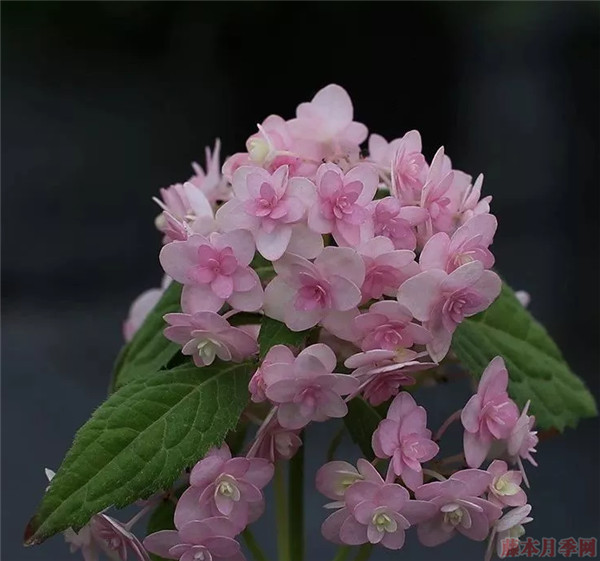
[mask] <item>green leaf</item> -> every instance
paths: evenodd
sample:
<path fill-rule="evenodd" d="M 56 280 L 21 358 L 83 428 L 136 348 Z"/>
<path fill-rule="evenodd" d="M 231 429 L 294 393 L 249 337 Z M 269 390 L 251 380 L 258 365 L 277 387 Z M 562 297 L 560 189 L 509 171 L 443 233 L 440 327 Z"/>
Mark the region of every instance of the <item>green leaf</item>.
<path fill-rule="evenodd" d="M 221 444 L 229 430 L 235 427 L 248 399 L 247 384 L 256 364 L 248 362 L 239 364 L 216 362 L 205 368 L 185 366 L 136 379 L 121 388 L 96 410 L 92 417 L 77 433 L 74 443 L 53 480 L 36 514 L 27 527 L 25 539 L 27 545 L 39 543 L 48 537 L 69 527 L 78 528 L 85 524 L 91 516 L 112 505 L 119 508 L 171 486 L 185 468 L 204 456 L 211 447 Z"/>
<path fill-rule="evenodd" d="M 118 357 L 114 368 L 111 391 L 119 388 L 137 377 L 151 374 L 166 366 L 169 361 L 178 353 L 181 347 L 165 338 L 162 332 L 166 324 L 163 318 L 165 314 L 180 311 L 180 299 L 182 287 L 179 283 L 172 282 L 168 287 L 159 301 L 149 314 L 133 338 L 121 351 Z"/>
<path fill-rule="evenodd" d="M 377 200 L 390 196 L 390 192 L 389 189 L 385 188 L 381 188 L 377 190 L 375 194 L 374 199 Z"/>
<path fill-rule="evenodd" d="M 260 349 L 260 359 L 264 357 L 271 347 L 279 344 L 288 345 L 294 347 L 298 347 L 302 346 L 308 335 L 310 330 L 298 332 L 291 331 L 285 324 L 271 318 L 265 316 L 262 321 L 258 340 Z"/>
<path fill-rule="evenodd" d="M 499 355 L 504 358 L 509 374 L 509 393 L 521 408 L 527 400 L 531 400 L 530 412 L 536 416 L 536 425 L 542 429 L 556 428 L 561 431 L 567 426 L 575 426 L 580 418 L 596 416 L 597 410 L 593 397 L 584 384 L 570 369 L 556 345 L 545 330 L 519 302 L 510 288 L 504 283 L 500 296 L 486 311 L 462 322 L 453 336 L 452 348 L 462 363 L 478 378 L 491 360 Z"/>
<path fill-rule="evenodd" d="M 361 398 L 357 397 L 348 402 L 348 414 L 344 417 L 344 421 L 352 439 L 360 448 L 366 458 L 371 460 L 375 457 L 373 452 L 371 443 L 373 431 L 374 433 L 383 417 L 373 407 Z"/>
<path fill-rule="evenodd" d="M 275 272 L 271 261 L 269 261 L 257 252 L 250 265 L 255 271 L 259 277 L 262 282 L 265 283 L 271 280 L 275 276 Z"/>
<path fill-rule="evenodd" d="M 259 313 L 241 312 L 237 312 L 228 319 L 229 323 L 233 326 L 260 324 L 263 317 L 263 315 Z"/>

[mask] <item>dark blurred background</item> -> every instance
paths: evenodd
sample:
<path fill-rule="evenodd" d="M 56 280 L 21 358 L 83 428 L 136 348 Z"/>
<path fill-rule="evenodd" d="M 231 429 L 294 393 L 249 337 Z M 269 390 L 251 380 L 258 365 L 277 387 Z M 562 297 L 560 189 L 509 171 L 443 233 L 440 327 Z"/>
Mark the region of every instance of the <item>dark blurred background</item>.
<path fill-rule="evenodd" d="M 421 131 L 428 159 L 442 143 L 458 168 L 474 175 L 485 172 L 484 194 L 494 194 L 493 211 L 501 222 L 494 247 L 499 269 L 512 286 L 532 293 L 531 311 L 547 326 L 572 366 L 598 396 L 598 351 L 599 29 L 599 3 L 349 3 L 2 2 L 2 302 L 3 306 L 2 403 L 2 559 L 6 561 L 62 560 L 70 557 L 60 537 L 36 548 L 22 549 L 21 534 L 45 487 L 44 466 L 57 468 L 76 430 L 104 398 L 113 360 L 121 344 L 121 324 L 131 300 L 141 291 L 159 284 L 161 273 L 157 258 L 161 238 L 152 228 L 157 209 L 150 199 L 158 189 L 191 176 L 190 161 L 203 161 L 203 149 L 220 136 L 226 155 L 240 150 L 258 122 L 272 112 L 290 118 L 298 104 L 332 81 L 345 86 L 355 103 L 355 118 L 389 139 L 415 127 Z M 529 469 L 534 522 L 528 526 L 529 535 L 561 538 L 598 536 L 598 420 L 585 420 L 577 429 L 539 445 L 539 469 Z M 411 537 L 402 553 L 379 553 L 373 559 L 452 560 L 481 559 L 484 547 L 459 538 L 439 549 L 424 549 Z M 330 559 L 332 548 L 319 536 L 323 498 L 310 493 L 308 561 Z M 459 388 L 425 395 L 434 427 L 468 394 Z M 326 439 L 333 429 L 319 425 L 308 434 L 312 446 L 322 448 L 309 464 L 309 478 L 323 459 Z M 258 538 L 273 542 L 271 508 Z M 354 453 L 347 442 L 342 453 Z"/>

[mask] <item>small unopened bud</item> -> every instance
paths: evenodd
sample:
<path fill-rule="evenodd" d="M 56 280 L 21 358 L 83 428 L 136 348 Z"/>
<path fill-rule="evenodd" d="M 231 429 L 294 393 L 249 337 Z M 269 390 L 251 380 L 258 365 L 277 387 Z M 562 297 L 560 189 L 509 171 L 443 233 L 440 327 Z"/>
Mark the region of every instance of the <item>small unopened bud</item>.
<path fill-rule="evenodd" d="M 251 138 L 247 141 L 246 146 L 250 159 L 254 162 L 260 164 L 264 163 L 268 155 L 270 150 L 268 142 L 262 137 L 257 136 Z"/>

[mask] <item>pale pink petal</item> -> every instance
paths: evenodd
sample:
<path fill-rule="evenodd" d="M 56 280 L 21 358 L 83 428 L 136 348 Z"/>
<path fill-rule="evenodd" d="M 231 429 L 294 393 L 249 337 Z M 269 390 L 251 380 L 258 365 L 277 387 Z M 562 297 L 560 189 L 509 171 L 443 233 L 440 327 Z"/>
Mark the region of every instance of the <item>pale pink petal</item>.
<path fill-rule="evenodd" d="M 260 284 L 260 280 L 254 270 L 250 268 L 246 268 L 238 267 L 236 271 L 231 275 L 234 284 L 233 287 L 235 292 L 245 292 L 255 288 L 257 284 Z"/>
<path fill-rule="evenodd" d="M 181 543 L 178 532 L 174 530 L 164 530 L 148 535 L 143 541 L 143 545 L 149 552 L 161 557 L 168 559 L 178 559 L 178 556 L 175 556 L 169 553 L 169 550 L 177 544 Z"/>
<path fill-rule="evenodd" d="M 499 276 L 492 271 L 485 270 L 481 275 L 479 279 L 473 284 L 471 288 L 483 297 L 484 305 L 481 309 L 469 310 L 469 315 L 472 314 L 477 313 L 488 307 L 496 298 L 500 294 L 502 282 Z"/>
<path fill-rule="evenodd" d="M 277 363 L 292 364 L 294 360 L 294 356 L 291 350 L 287 346 L 283 345 L 276 345 L 271 347 L 267 353 L 264 358 L 263 363 L 270 363 L 275 364 Z"/>
<path fill-rule="evenodd" d="M 481 400 L 480 396 L 476 394 L 471 397 L 461 412 L 461 421 L 463 425 L 468 432 L 475 433 L 479 430 L 479 417 L 481 410 Z"/>
<path fill-rule="evenodd" d="M 423 484 L 423 474 L 421 469 L 417 470 L 406 467 L 402 472 L 402 479 L 406 486 L 413 491 Z"/>
<path fill-rule="evenodd" d="M 383 537 L 380 544 L 389 549 L 394 550 L 398 550 L 402 548 L 405 542 L 405 531 L 399 527 L 394 533 L 385 532 Z"/>
<path fill-rule="evenodd" d="M 355 341 L 357 337 L 356 330 L 354 326 L 354 319 L 359 313 L 358 308 L 353 308 L 347 311 L 339 311 L 335 310 L 328 312 L 326 316 L 322 319 L 321 323 L 323 327 L 337 338 L 347 341 Z"/>
<path fill-rule="evenodd" d="M 386 163 L 386 153 L 388 150 L 389 143 L 380 135 L 373 133 L 369 136 L 368 147 L 369 157 L 373 160 L 379 163 L 383 166 L 390 166 L 389 157 Z"/>
<path fill-rule="evenodd" d="M 228 298 L 233 292 L 233 288 L 234 282 L 232 277 L 223 275 L 217 275 L 211 283 L 210 282 L 210 287 L 217 297 L 221 298 L 224 300 Z"/>
<path fill-rule="evenodd" d="M 278 276 L 273 279 L 267 286 L 264 293 L 264 307 L 265 315 L 272 318 L 284 322 L 287 310 L 294 305 L 293 300 L 297 292 L 287 284 L 282 278 Z"/>
<path fill-rule="evenodd" d="M 323 311 L 319 310 L 305 311 L 297 310 L 291 305 L 285 310 L 284 321 L 288 328 L 293 331 L 303 331 L 316 325 L 323 317 Z M 265 313 L 269 315 L 266 310 L 267 309 L 265 304 Z"/>
<path fill-rule="evenodd" d="M 221 249 L 231 247 L 239 265 L 244 267 L 250 264 L 255 254 L 255 245 L 252 235 L 246 230 L 239 229 L 218 235 L 211 235 L 211 241 L 216 249 Z"/>
<path fill-rule="evenodd" d="M 362 230 L 360 225 L 354 224 L 346 220 L 339 220 L 335 222 L 335 227 L 332 232 L 335 242 L 341 247 L 351 247 L 353 248 L 359 245 L 362 240 Z"/>
<path fill-rule="evenodd" d="M 124 324 L 123 328 L 125 340 L 130 341 L 151 311 L 159 301 L 163 293 L 163 289 L 151 289 L 142 293 L 135 299 L 130 308 L 127 320 Z"/>
<path fill-rule="evenodd" d="M 478 261 L 473 261 L 457 268 L 445 278 L 441 285 L 442 291 L 450 293 L 473 285 L 482 275 L 484 271 L 482 263 Z"/>
<path fill-rule="evenodd" d="M 506 394 L 508 383 L 508 373 L 502 356 L 496 356 L 488 365 L 485 369 L 479 382 L 477 394 L 481 396 L 482 400 L 487 401 L 498 395 Z"/>
<path fill-rule="evenodd" d="M 395 484 L 384 484 L 377 492 L 375 500 L 379 506 L 383 505 L 388 507 L 392 510 L 398 512 L 402 512 L 410 497 L 409 493 L 402 486 Z"/>
<path fill-rule="evenodd" d="M 417 535 L 420 542 L 422 544 L 429 547 L 434 547 L 443 543 L 451 539 L 455 533 L 454 529 L 446 530 L 443 524 L 443 514 L 438 514 L 431 519 L 422 523 L 417 526 Z"/>
<path fill-rule="evenodd" d="M 345 278 L 359 287 L 363 284 L 365 273 L 365 269 L 363 261 L 359 254 L 353 249 L 327 246 L 315 261 L 315 265 L 320 272 L 327 278 L 335 275 L 339 275 L 342 270 Z"/>
<path fill-rule="evenodd" d="M 359 303 L 361 299 L 361 291 L 357 286 L 346 278 L 336 274 L 336 275 L 331 276 L 329 280 L 332 292 L 332 306 L 335 310 L 344 312 L 355 308 Z M 345 271 L 340 268 L 340 272 L 345 275 Z"/>
<path fill-rule="evenodd" d="M 215 537 L 210 537 L 204 540 L 204 544 L 214 557 L 231 559 L 234 556 L 240 553 L 240 544 L 234 539 L 230 537 L 220 536 L 213 536 Z"/>
<path fill-rule="evenodd" d="M 407 519 L 412 526 L 423 522 L 433 517 L 438 510 L 435 504 L 427 501 L 417 500 L 410 500 L 403 506 L 402 513 Z"/>
<path fill-rule="evenodd" d="M 256 247 L 263 257 L 271 261 L 279 259 L 285 252 L 288 247 L 292 234 L 292 226 L 282 224 L 278 226 L 271 232 L 267 232 L 260 228 L 255 234 L 256 242 Z"/>
<path fill-rule="evenodd" d="M 217 211 L 215 217 L 217 224 L 221 230 L 228 231 L 242 228 L 247 230 L 254 231 L 260 226 L 260 218 L 247 214 L 242 200 L 234 198 L 223 204 Z"/>
<path fill-rule="evenodd" d="M 277 418 L 280 425 L 285 428 L 290 429 L 300 429 L 307 425 L 310 419 L 303 416 L 299 406 L 292 403 L 284 403 L 277 409 Z"/>
<path fill-rule="evenodd" d="M 398 301 L 407 308 L 409 309 L 415 318 L 421 321 L 428 321 L 432 307 L 437 302 L 440 297 L 440 287 L 446 277 L 446 273 L 440 270 L 430 270 L 418 274 L 406 280 L 399 289 L 398 294 Z"/>
<path fill-rule="evenodd" d="M 395 397 L 388 410 L 387 418 L 399 421 L 418 408 L 417 404 L 411 394 L 407 392 L 402 392 Z"/>
<path fill-rule="evenodd" d="M 321 527 L 321 531 L 324 537 L 328 540 L 338 544 L 344 543 L 340 539 L 340 530 L 343 524 L 350 514 L 347 508 L 343 508 L 331 514 L 323 523 Z"/>
<path fill-rule="evenodd" d="M 465 524 L 458 525 L 457 530 L 462 534 L 475 541 L 481 541 L 485 540 L 489 533 L 490 527 L 490 522 L 484 514 L 470 510 L 468 511 L 471 518 L 471 524 L 468 528 Z"/>
<path fill-rule="evenodd" d="M 343 523 L 340 529 L 340 538 L 343 543 L 349 545 L 359 545 L 368 542 L 367 531 L 367 526 L 361 524 L 352 517 L 348 517 Z"/>
<path fill-rule="evenodd" d="M 417 434 L 421 435 L 426 429 L 427 414 L 424 408 L 420 406 L 416 406 L 400 417 L 401 423 L 401 427 L 399 433 L 401 437 L 407 436 L 413 434 Z M 410 395 L 407 391 L 402 393 Z M 389 411 L 387 416 L 391 418 Z"/>
<path fill-rule="evenodd" d="M 373 349 L 365 352 L 357 353 L 349 357 L 343 364 L 348 368 L 353 369 L 362 367 L 372 365 L 385 360 L 392 360 L 395 356 L 395 351 L 380 349 Z"/>
<path fill-rule="evenodd" d="M 358 380 L 351 375 L 343 374 L 334 374 L 335 379 L 335 383 L 332 389 L 340 395 L 349 395 L 358 390 L 360 384 Z"/>
<path fill-rule="evenodd" d="M 181 528 L 190 521 L 204 518 L 211 515 L 211 511 L 209 503 L 204 502 L 200 503 L 200 498 L 204 490 L 203 488 L 195 487 L 189 487 L 181 496 L 178 502 L 174 517 L 174 523 L 177 528 Z"/>
<path fill-rule="evenodd" d="M 359 164 L 346 173 L 344 179 L 345 185 L 358 180 L 363 186 L 362 191 L 355 203 L 363 207 L 373 200 L 379 181 L 379 176 L 375 167 L 371 164 L 363 163 L 364 164 Z"/>
<path fill-rule="evenodd" d="M 322 214 L 320 204 L 316 204 L 308 208 L 308 225 L 310 229 L 319 234 L 326 234 L 332 232 L 335 222 L 327 218 Z"/>
<path fill-rule="evenodd" d="M 484 461 L 491 446 L 491 442 L 482 440 L 478 434 L 474 434 L 466 431 L 464 433 L 463 444 L 466 461 L 468 466 L 472 468 L 478 468 Z"/>
<path fill-rule="evenodd" d="M 327 497 L 333 500 L 338 500 L 344 496 L 346 488 L 343 484 L 346 480 L 351 481 L 354 479 L 358 480 L 360 476 L 356 468 L 347 462 L 341 461 L 332 461 L 322 466 L 317 472 L 315 483 L 318 491 Z"/>
<path fill-rule="evenodd" d="M 373 513 L 377 506 L 372 500 L 363 500 L 354 506 L 353 502 L 352 514 L 355 519 L 360 523 L 368 526 L 372 519 Z"/>
<path fill-rule="evenodd" d="M 441 327 L 440 329 L 436 330 L 430 329 L 432 337 L 431 342 L 427 344 L 427 351 L 432 359 L 433 360 L 438 363 L 446 356 L 450 348 L 452 338 L 452 334 Z"/>
<path fill-rule="evenodd" d="M 260 489 L 266 486 L 272 478 L 274 473 L 274 467 L 272 463 L 264 459 L 256 458 L 252 458 L 250 461 L 250 466 L 244 477 L 245 480 L 251 483 Z"/>
<path fill-rule="evenodd" d="M 352 122 L 344 129 L 343 134 L 344 138 L 358 146 L 367 138 L 368 134 L 368 128 L 364 124 L 356 122 Z"/>
<path fill-rule="evenodd" d="M 194 313 L 204 311 L 217 312 L 226 300 L 221 298 L 215 294 L 209 285 L 185 285 L 182 292 L 181 303 L 183 311 L 187 313 Z"/>
<path fill-rule="evenodd" d="M 270 178 L 270 174 L 265 170 L 252 166 L 243 165 L 237 168 L 233 174 L 231 184 L 232 182 L 232 187 L 235 197 L 241 200 L 246 200 L 253 197 L 249 192 L 248 187 L 248 179 L 250 175 L 254 176 L 258 178 L 262 178 L 263 181 L 268 182 Z"/>
<path fill-rule="evenodd" d="M 452 478 L 462 482 L 465 484 L 465 490 L 467 495 L 477 497 L 483 494 L 492 482 L 493 476 L 486 471 L 478 469 L 464 469 L 453 474 Z"/>
<path fill-rule="evenodd" d="M 287 249 L 288 252 L 296 254 L 309 259 L 314 259 L 322 252 L 324 245 L 322 235 L 310 229 L 304 224 L 294 224 L 292 227 L 292 234 Z"/>
<path fill-rule="evenodd" d="M 161 265 L 167 274 L 176 281 L 183 284 L 192 282 L 189 275 L 190 270 L 196 263 L 196 254 L 200 239 L 199 237 L 193 236 L 186 241 L 174 241 L 165 245 L 160 251 L 159 258 Z M 206 239 L 201 236 L 201 240 L 205 243 L 209 243 Z"/>
<path fill-rule="evenodd" d="M 428 214 L 427 210 L 417 206 L 405 206 L 400 209 L 398 216 L 403 219 L 409 222 L 413 226 L 415 226 L 422 223 L 428 218 Z"/>
<path fill-rule="evenodd" d="M 419 258 L 419 263 L 422 269 L 422 270 L 437 269 L 445 270 L 449 256 L 450 238 L 446 233 L 440 232 L 431 237 L 427 242 L 424 247 Z"/>
<path fill-rule="evenodd" d="M 486 247 L 491 244 L 497 228 L 497 220 L 492 214 L 481 214 L 472 217 L 459 228 L 452 236 L 452 247 L 458 247 L 458 245 L 476 236 L 481 236 L 482 240 L 481 244 Z"/>
<path fill-rule="evenodd" d="M 305 208 L 310 208 L 317 200 L 317 190 L 315 184 L 310 180 L 304 177 L 292 177 L 288 183 L 287 194 L 292 197 L 293 197 L 302 202 Z"/>
<path fill-rule="evenodd" d="M 342 418 L 347 415 L 348 409 L 346 403 L 339 395 L 332 391 L 321 389 L 321 394 L 327 397 L 319 406 L 319 412 L 329 418 Z"/>
<path fill-rule="evenodd" d="M 403 268 L 410 264 L 414 259 L 414 252 L 407 250 L 393 250 L 384 255 L 379 256 L 376 260 L 376 264 L 379 266 L 388 266 L 397 269 Z"/>
<path fill-rule="evenodd" d="M 360 458 L 357 463 L 357 466 L 360 473 L 366 480 L 375 483 L 379 485 L 383 484 L 383 480 L 381 476 L 374 466 L 364 458 Z"/>
<path fill-rule="evenodd" d="M 334 84 L 330 84 L 317 92 L 310 103 L 303 103 L 298 106 L 296 113 L 298 118 L 315 118 L 315 110 L 320 118 L 321 117 L 334 124 L 340 124 L 351 123 L 353 116 L 353 109 L 351 100 L 345 89 L 338 85 Z"/>
<path fill-rule="evenodd" d="M 390 457 L 399 446 L 398 437 L 398 422 L 388 418 L 382 420 L 372 436 L 372 443 L 373 449 L 376 455 L 381 458 Z"/>
<path fill-rule="evenodd" d="M 360 245 L 357 249 L 361 255 L 374 258 L 380 255 L 393 251 L 394 247 L 393 242 L 389 238 L 382 236 L 376 236 Z"/>
<path fill-rule="evenodd" d="M 286 253 L 278 260 L 273 263 L 274 270 L 279 275 L 285 277 L 286 281 L 293 286 L 301 286 L 301 284 L 297 278 L 299 272 L 302 272 L 314 277 L 318 277 L 319 273 L 313 264 L 307 259 L 301 256 L 290 253 Z"/>
<path fill-rule="evenodd" d="M 326 372 L 332 372 L 335 368 L 337 361 L 335 354 L 331 349 L 331 348 L 324 344 L 313 344 L 302 351 L 298 356 L 299 359 L 302 356 L 312 356 L 321 362 Z"/>
<path fill-rule="evenodd" d="M 207 455 L 194 466 L 190 475 L 190 485 L 203 488 L 214 481 L 221 471 L 226 462 L 231 459 L 231 454 L 227 446 L 219 448 L 212 448 Z"/>
<path fill-rule="evenodd" d="M 499 532 L 505 531 L 510 529 L 518 524 L 521 524 L 524 519 L 527 518 L 532 509 L 531 505 L 525 505 L 506 512 L 498 522 L 496 527 Z"/>

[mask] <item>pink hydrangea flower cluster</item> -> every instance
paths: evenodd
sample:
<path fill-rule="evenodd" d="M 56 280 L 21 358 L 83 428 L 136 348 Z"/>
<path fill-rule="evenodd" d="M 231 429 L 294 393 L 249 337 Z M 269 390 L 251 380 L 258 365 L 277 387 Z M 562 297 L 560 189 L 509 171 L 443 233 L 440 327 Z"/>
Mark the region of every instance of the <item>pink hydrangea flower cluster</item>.
<path fill-rule="evenodd" d="M 315 487 L 332 501 L 326 507 L 335 510 L 323 523 L 322 532 L 326 539 L 345 545 L 377 544 L 393 550 L 402 548 L 411 526 L 424 546 L 437 546 L 459 534 L 476 541 L 490 540 L 490 546 L 531 518 L 522 482 L 527 483 L 522 460 L 533 463 L 537 438 L 527 404 L 521 411 L 507 394 L 508 372 L 501 357 L 494 358 L 482 375 L 475 395 L 434 434 L 428 426 L 426 409 L 414 400 L 411 386 L 427 384 L 449 352 L 454 333 L 463 320 L 487 309 L 501 292 L 501 280 L 495 272 L 492 245 L 498 222 L 490 212 L 491 197 L 481 197 L 483 176 L 473 177 L 455 168 L 442 146 L 428 159 L 419 133 L 413 130 L 389 142 L 355 120 L 351 99 L 342 87 L 330 84 L 300 106 L 291 120 L 270 114 L 247 139 L 246 150 L 219 162 L 220 143 L 207 152 L 207 171 L 194 164 L 195 175 L 187 181 L 161 190 L 156 225 L 164 237 L 159 259 L 167 280 L 182 285 L 180 310 L 165 315 L 164 335 L 202 368 L 224 361 L 253 361 L 256 370 L 249 383 L 249 403 L 243 418 L 259 425 L 244 451 L 234 458 L 226 445 L 212 450 L 191 469 L 188 487 L 177 502 L 173 529 L 152 534 L 142 542 L 148 551 L 168 559 L 237 561 L 243 558 L 237 536 L 264 512 L 263 489 L 272 477 L 275 463 L 294 458 L 302 444 L 303 430 L 311 423 L 346 417 L 350 400 L 363 399 L 386 415 L 371 435 L 372 461 L 361 457 L 355 467 L 345 461 L 331 461 L 319 469 Z M 288 333 L 298 335 L 299 346 L 275 344 L 258 360 L 260 328 L 264 321 L 280 322 Z M 124 327 L 129 340 L 162 292 L 155 290 L 138 298 Z M 440 458 L 445 429 L 458 418 L 463 423 L 463 452 L 456 457 Z"/>
<path fill-rule="evenodd" d="M 300 103 L 292 120 L 271 114 L 246 141 L 247 151 L 228 157 L 219 171 L 219 141 L 212 153 L 207 148 L 207 172 L 194 163 L 195 176 L 161 191 L 158 227 L 165 236 L 160 261 L 166 275 L 183 285 L 181 308 L 186 317 L 169 317 L 167 335 L 197 357 L 196 364 L 210 364 L 213 355 L 226 360 L 240 360 L 252 355 L 253 350 L 232 326 L 227 331 L 227 345 L 222 340 L 225 327 L 215 320 L 194 325 L 193 314 L 209 312 L 229 317 L 239 311 L 261 313 L 285 323 L 293 332 L 319 327 L 365 351 L 378 350 L 396 351 L 396 355 L 373 362 L 373 368 L 404 362 L 408 350 L 426 353 L 435 362 L 441 361 L 448 351 L 453 332 L 462 320 L 487 308 L 500 292 L 500 279 L 490 269 L 495 261 L 490 249 L 497 223 L 489 211 L 490 197 L 481 199 L 482 175 L 473 183 L 470 175 L 455 169 L 442 147 L 429 162 L 423 153 L 420 134 L 415 130 L 389 142 L 374 133 L 369 138 L 367 155 L 359 147 L 369 137 L 366 126 L 354 120 L 353 104 L 343 87 L 332 84 L 319 91 L 310 102 Z M 276 276 L 263 286 L 252 265 L 257 254 L 271 263 Z M 376 304 L 384 302 L 390 315 L 384 320 Z M 376 338 L 366 332 L 374 321 L 379 321 Z M 137 316 L 154 296 L 147 296 L 135 310 Z M 139 322 L 128 322 L 128 338 Z M 390 391 L 396 391 L 400 384 L 390 383 Z M 401 305 L 391 312 L 394 299 Z M 184 338 L 183 321 L 188 331 Z"/>
<path fill-rule="evenodd" d="M 191 470 L 189 481 L 190 485 L 177 502 L 174 518 L 175 530 L 163 530 L 147 536 L 143 543 L 148 551 L 167 559 L 190 560 L 201 560 L 240 561 L 244 559 L 240 545 L 235 538 L 250 523 L 258 519 L 264 510 L 264 499 L 262 490 L 273 476 L 273 464 L 266 460 L 257 458 L 232 457 L 229 448 L 225 445 L 220 448 L 214 448 Z"/>
<path fill-rule="evenodd" d="M 337 509 L 323 522 L 322 533 L 330 541 L 346 545 L 379 544 L 390 549 L 401 549 L 405 540 L 405 531 L 415 525 L 418 539 L 424 546 L 437 546 L 459 534 L 476 541 L 490 540 L 489 548 L 504 537 L 520 537 L 523 533 L 521 524 L 532 519 L 526 517 L 531 509 L 521 485 L 525 478 L 521 458 L 530 459 L 538 438 L 530 429 L 534 422 L 527 414 L 527 405 L 520 417 L 516 406 L 506 394 L 507 372 L 501 358 L 497 357 L 490 364 L 483 375 L 477 392 L 460 412 L 464 423 L 464 454 L 459 455 L 467 465 L 443 474 L 433 468 L 445 464 L 433 461 L 440 451 L 439 442 L 447 427 L 458 415 L 452 415 L 433 438 L 427 426 L 426 410 L 407 392 L 401 392 L 391 402 L 386 415 L 372 435 L 373 463 L 361 458 L 356 468 L 345 462 L 333 461 L 326 464 L 317 472 L 316 485 L 318 490 L 332 500 L 326 507 Z M 490 453 L 494 442 L 499 444 L 486 471 L 478 469 Z M 389 460 L 384 480 L 375 467 L 382 460 Z M 509 463 L 517 465 L 520 470 L 509 469 Z M 503 509 L 517 507 L 503 515 Z M 409 490 L 414 493 L 415 500 L 411 500 Z"/>

